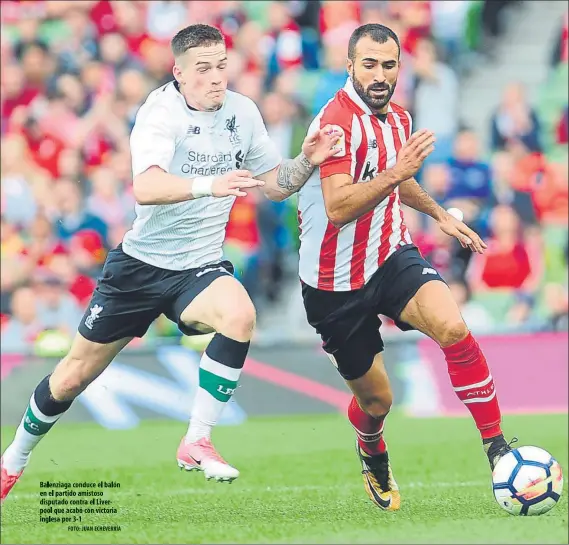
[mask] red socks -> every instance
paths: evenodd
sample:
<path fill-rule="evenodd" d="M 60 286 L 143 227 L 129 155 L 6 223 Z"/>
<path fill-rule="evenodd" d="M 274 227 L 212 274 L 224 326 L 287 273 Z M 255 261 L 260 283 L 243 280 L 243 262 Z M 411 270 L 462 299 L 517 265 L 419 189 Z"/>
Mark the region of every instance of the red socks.
<path fill-rule="evenodd" d="M 500 427 L 501 415 L 495 390 L 494 383 L 485 358 L 477 342 L 470 333 L 466 338 L 451 346 L 442 348 L 445 355 L 452 385 L 458 397 L 470 411 L 483 439 L 487 439 L 500 435 L 502 432 Z"/>
<path fill-rule="evenodd" d="M 450 380 L 458 397 L 469 410 L 483 439 L 488 439 L 501 435 L 501 415 L 495 390 L 494 383 L 485 358 L 477 342 L 470 333 L 466 338 L 451 346 L 442 348 L 446 358 Z M 361 409 L 355 397 L 352 397 L 348 410 L 348 417 L 357 434 L 359 444 L 363 451 L 372 456 L 386 452 L 386 446 L 383 436 L 383 432 L 385 416 L 378 418 L 371 417 Z"/>
<path fill-rule="evenodd" d="M 348 408 L 348 417 L 357 434 L 359 444 L 363 451 L 371 456 L 386 452 L 386 445 L 383 436 L 383 431 L 385 416 L 378 419 L 371 417 L 361 409 L 355 397 L 353 397 Z"/>

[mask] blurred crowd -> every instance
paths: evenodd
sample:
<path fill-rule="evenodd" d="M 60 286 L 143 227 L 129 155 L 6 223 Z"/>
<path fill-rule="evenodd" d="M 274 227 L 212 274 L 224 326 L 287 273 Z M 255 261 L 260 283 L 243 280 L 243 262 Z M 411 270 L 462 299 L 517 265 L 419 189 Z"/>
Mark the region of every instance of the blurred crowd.
<path fill-rule="evenodd" d="M 518 9 L 515 1 L 258 1 L 58 1 L 2 2 L 1 63 L 1 282 L 2 350 L 23 350 L 47 338 L 56 343 L 72 335 L 87 303 L 108 250 L 118 244 L 131 223 L 134 210 L 128 141 L 137 110 L 151 90 L 171 80 L 172 57 L 168 42 L 179 28 L 200 21 L 219 26 L 227 39 L 229 87 L 252 98 L 259 105 L 270 134 L 286 158 L 298 154 L 309 121 L 345 82 L 347 41 L 354 28 L 363 23 L 380 22 L 393 28 L 402 41 L 402 67 L 394 101 L 412 111 L 415 128 L 427 127 L 437 133 L 437 148 L 418 178 L 442 205 L 461 208 L 466 221 L 490 241 L 487 254 L 473 258 L 412 211 L 407 211 L 407 222 L 419 247 L 448 280 L 472 328 L 495 328 L 498 324 L 535 329 L 567 329 L 567 98 L 558 108 L 548 95 L 567 83 L 567 15 L 559 24 L 559 37 L 550 58 L 551 74 L 542 104 L 528 104 L 522 88 L 512 83 L 495 109 L 489 131 L 491 149 L 481 149 L 478 135 L 461 126 L 458 114 L 460 78 L 480 59 L 492 60 L 492 43 L 501 38 L 503 10 Z M 287 260 L 297 247 L 296 200 L 276 204 L 252 195 L 236 202 L 227 231 L 226 253 L 261 311 L 278 302 L 289 270 Z M 176 335 L 174 326 L 160 319 L 148 336 Z"/>

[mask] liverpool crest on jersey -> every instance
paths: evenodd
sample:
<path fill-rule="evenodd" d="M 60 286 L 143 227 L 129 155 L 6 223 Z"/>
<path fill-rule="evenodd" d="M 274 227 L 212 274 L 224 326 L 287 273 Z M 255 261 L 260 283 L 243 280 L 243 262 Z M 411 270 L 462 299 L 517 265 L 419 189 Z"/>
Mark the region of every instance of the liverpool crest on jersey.
<path fill-rule="evenodd" d="M 236 122 L 236 115 L 234 115 L 230 118 L 226 119 L 225 128 L 229 133 L 229 139 L 232 145 L 236 145 L 241 143 L 241 139 L 238 131 L 239 127 Z"/>

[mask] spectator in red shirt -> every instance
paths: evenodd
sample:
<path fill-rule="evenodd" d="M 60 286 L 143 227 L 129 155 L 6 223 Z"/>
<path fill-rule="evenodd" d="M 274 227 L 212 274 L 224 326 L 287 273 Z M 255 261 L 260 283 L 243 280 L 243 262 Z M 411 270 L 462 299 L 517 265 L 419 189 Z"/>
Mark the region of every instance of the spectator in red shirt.
<path fill-rule="evenodd" d="M 118 28 L 118 30 L 125 38 L 129 52 L 139 60 L 143 58 L 143 52 L 148 43 L 151 39 L 146 31 L 144 13 L 142 8 L 134 2 L 113 2 L 113 10 Z"/>
<path fill-rule="evenodd" d="M 53 256 L 61 253 L 65 253 L 65 247 L 63 243 L 56 238 L 50 221 L 44 216 L 38 215 L 32 224 L 29 230 L 29 236 L 25 247 L 22 252 L 26 265 L 26 269 L 31 273 L 37 268 L 45 266 Z"/>
<path fill-rule="evenodd" d="M 536 173 L 533 178 L 532 189 L 532 199 L 539 218 L 542 225 L 554 225 L 567 227 L 568 223 L 569 193 L 568 178 L 568 168 L 567 163 L 548 163 L 543 173 Z"/>
<path fill-rule="evenodd" d="M 332 43 L 330 36 L 343 36 L 346 31 L 348 40 L 351 33 L 358 25 L 362 18 L 362 8 L 365 9 L 367 2 L 358 2 L 350 0 L 339 2 L 324 2 L 320 11 L 319 23 L 320 33 L 325 42 Z M 340 44 L 345 46 L 348 44 Z"/>
<path fill-rule="evenodd" d="M 1 95 L 1 115 L 3 120 L 9 120 L 16 108 L 20 106 L 28 106 L 39 93 L 38 89 L 32 87 L 28 85 L 21 67 L 15 64 L 7 64 L 2 66 Z"/>
<path fill-rule="evenodd" d="M 73 235 L 68 243 L 69 252 L 75 265 L 80 272 L 96 277 L 105 260 L 106 254 L 106 249 L 103 239 L 100 234 L 92 229 L 82 229 Z"/>
<path fill-rule="evenodd" d="M 532 234 L 524 236 L 519 218 L 510 206 L 498 205 L 491 214 L 491 222 L 492 236 L 488 243 L 488 247 L 484 254 L 478 254 L 472 258 L 471 285 L 474 291 L 497 289 L 520 291 L 530 294 L 537 289 L 542 270 L 542 250 L 539 244 L 539 239 Z"/>
<path fill-rule="evenodd" d="M 554 225 L 567 226 L 569 195 L 567 163 L 550 163 L 544 155 L 537 153 L 525 155 L 518 161 L 514 184 L 516 188 L 529 194 L 540 223 L 547 225 Z"/>
<path fill-rule="evenodd" d="M 22 131 L 25 138 L 33 160 L 38 167 L 47 171 L 53 178 L 57 178 L 59 174 L 58 169 L 59 156 L 65 148 L 65 143 L 55 135 L 44 133 L 40 126 L 39 121 L 33 113 L 27 118 Z"/>
<path fill-rule="evenodd" d="M 91 277 L 79 272 L 75 264 L 68 253 L 61 252 L 53 255 L 49 260 L 47 264 L 48 270 L 65 283 L 70 294 L 73 295 L 79 305 L 83 308 L 87 305 L 95 288 L 96 284 L 95 280 Z"/>
<path fill-rule="evenodd" d="M 101 36 L 109 32 L 116 31 L 117 27 L 116 19 L 112 5 L 112 3 L 108 0 L 98 0 L 100 1 L 91 2 L 90 13 L 90 17 L 97 29 L 98 35 Z"/>
<path fill-rule="evenodd" d="M 426 38 L 430 35 L 431 19 L 431 9 L 430 2 L 421 0 L 389 2 L 389 10 L 391 14 L 400 18 L 403 26 L 407 30 L 400 37 L 402 48 L 408 53 L 413 54 L 418 43 L 421 39 Z"/>

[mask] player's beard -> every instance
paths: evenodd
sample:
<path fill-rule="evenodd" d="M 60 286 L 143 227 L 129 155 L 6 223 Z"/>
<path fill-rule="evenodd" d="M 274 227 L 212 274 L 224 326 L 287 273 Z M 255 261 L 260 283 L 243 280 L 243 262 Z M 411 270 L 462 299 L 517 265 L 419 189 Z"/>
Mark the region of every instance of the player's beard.
<path fill-rule="evenodd" d="M 386 82 L 382 84 L 373 84 L 364 89 L 363 85 L 356 79 L 354 71 L 352 71 L 352 80 L 354 88 L 360 97 L 371 110 L 375 112 L 385 107 L 391 99 L 396 88 L 397 80 L 391 86 Z M 386 90 L 388 91 L 385 96 L 379 97 L 374 96 L 371 91 Z"/>

